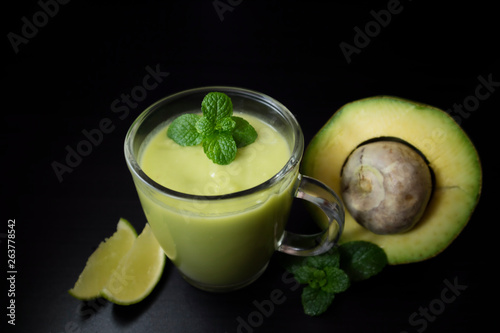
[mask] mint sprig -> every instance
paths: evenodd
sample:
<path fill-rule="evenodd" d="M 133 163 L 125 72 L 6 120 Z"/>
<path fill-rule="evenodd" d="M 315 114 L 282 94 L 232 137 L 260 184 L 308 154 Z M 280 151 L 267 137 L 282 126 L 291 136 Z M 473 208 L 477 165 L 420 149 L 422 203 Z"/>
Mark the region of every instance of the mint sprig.
<path fill-rule="evenodd" d="M 204 151 L 208 158 L 217 164 L 224 165 L 230 164 L 236 157 L 237 149 L 253 143 L 257 137 L 257 133 L 250 123 L 244 119 L 240 117 L 233 116 L 233 107 L 231 99 L 225 93 L 215 92 L 210 92 L 204 98 L 201 104 L 202 115 L 196 114 L 185 114 L 178 117 L 170 124 L 167 133 L 168 137 L 181 146 L 193 146 L 201 143 Z"/>
<path fill-rule="evenodd" d="M 365 241 L 353 241 L 341 245 L 337 248 L 332 249 L 326 253 L 318 256 L 291 258 L 291 257 L 284 258 L 283 263 L 286 269 L 293 274 L 297 282 L 306 285 L 303 289 L 301 298 L 304 311 L 307 315 L 314 316 L 320 315 L 326 311 L 334 300 L 336 294 L 346 291 L 351 286 L 352 282 L 364 280 L 379 273 L 387 264 L 387 257 L 384 251 L 378 245 Z"/>

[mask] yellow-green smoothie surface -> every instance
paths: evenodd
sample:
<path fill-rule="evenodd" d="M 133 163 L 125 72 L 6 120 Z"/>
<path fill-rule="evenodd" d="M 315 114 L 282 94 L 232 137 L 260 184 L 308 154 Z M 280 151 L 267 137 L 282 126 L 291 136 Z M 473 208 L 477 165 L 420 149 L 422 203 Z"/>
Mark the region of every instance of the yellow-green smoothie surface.
<path fill-rule="evenodd" d="M 167 255 L 187 278 L 204 285 L 232 285 L 258 274 L 264 269 L 282 234 L 293 196 L 292 191 L 296 173 L 292 173 L 275 185 L 245 196 L 221 200 L 200 200 L 172 198 L 165 196 L 156 196 L 143 189 L 138 191 L 146 216 L 157 238 Z M 206 157 L 201 146 L 182 147 L 167 137 L 167 126 L 160 127 L 154 131 L 144 145 L 139 159 L 142 170 L 157 183 L 172 190 L 194 195 L 211 196 L 232 193 L 252 188 L 268 180 L 281 170 L 290 158 L 291 150 L 285 138 L 272 127 L 256 117 L 234 112 L 237 116 L 245 118 L 254 127 L 258 134 L 257 141 L 238 150 L 235 160 L 230 165 L 217 165 Z"/>
<path fill-rule="evenodd" d="M 254 143 L 238 150 L 236 159 L 230 165 L 222 165 L 216 164 L 206 157 L 200 145 L 184 147 L 167 138 L 167 127 L 162 128 L 152 137 L 141 155 L 140 161 L 141 167 L 147 175 L 161 185 L 179 192 L 200 195 L 218 195 L 232 193 L 251 188 L 264 182 L 276 174 L 286 163 L 290 156 L 290 149 L 286 141 L 275 129 L 253 116 L 237 114 L 251 123 L 258 133 L 258 138 Z"/>

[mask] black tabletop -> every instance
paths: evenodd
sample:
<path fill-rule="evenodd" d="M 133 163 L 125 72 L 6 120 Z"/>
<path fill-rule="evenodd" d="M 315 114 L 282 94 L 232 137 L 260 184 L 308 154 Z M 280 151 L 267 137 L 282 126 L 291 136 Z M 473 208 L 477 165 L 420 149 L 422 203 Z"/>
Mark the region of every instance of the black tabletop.
<path fill-rule="evenodd" d="M 111 1 L 92 4 L 83 1 L 31 0 L 18 5 L 5 4 L 3 99 L 1 142 L 2 154 L 2 202 L 0 232 L 2 290 L 1 317 L 3 332 L 284 332 L 468 332 L 493 319 L 485 314 L 497 284 L 486 282 L 495 266 L 494 240 L 496 219 L 488 210 L 493 198 L 495 126 L 500 94 L 498 27 L 493 6 L 464 3 L 437 6 L 435 2 L 406 0 L 362 1 L 338 4 L 327 1 L 254 1 L 244 0 L 170 1 Z M 82 303 L 68 294 L 88 258 L 101 241 L 112 234 L 120 217 L 128 219 L 139 231 L 146 221 L 123 156 L 123 137 L 134 119 L 148 106 L 163 97 L 181 90 L 210 85 L 231 85 L 256 90 L 276 98 L 294 113 L 303 129 L 306 144 L 339 107 L 351 101 L 375 95 L 393 95 L 433 105 L 454 115 L 476 146 L 482 162 L 484 181 L 481 199 L 466 228 L 446 250 L 434 258 L 418 263 L 386 267 L 379 275 L 351 286 L 346 292 L 337 295 L 327 312 L 315 318 L 303 314 L 300 289 L 273 256 L 267 272 L 253 284 L 234 293 L 212 294 L 198 290 L 185 283 L 169 261 L 154 292 L 142 302 L 131 306 L 119 306 L 100 299 Z M 298 205 L 289 223 L 298 224 L 311 217 Z M 15 245 L 8 249 L 9 234 L 15 233 Z M 80 150 L 80 155 L 67 158 L 71 151 Z M 8 262 L 8 254 L 13 254 L 16 262 Z M 101 131 L 91 141 L 87 135 Z"/>

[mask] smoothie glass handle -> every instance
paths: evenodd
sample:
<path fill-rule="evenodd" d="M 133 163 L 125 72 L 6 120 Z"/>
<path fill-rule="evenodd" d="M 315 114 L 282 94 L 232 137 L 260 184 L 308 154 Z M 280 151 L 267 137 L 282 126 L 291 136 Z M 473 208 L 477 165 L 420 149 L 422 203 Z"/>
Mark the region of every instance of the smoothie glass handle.
<path fill-rule="evenodd" d="M 322 232 L 309 235 L 297 234 L 285 231 L 278 245 L 278 251 L 297 256 L 311 256 L 321 254 L 332 248 L 337 242 L 343 230 L 345 216 L 344 207 L 341 201 L 335 192 L 323 183 L 315 179 L 302 175 L 298 175 L 298 185 L 295 194 L 296 198 L 303 199 L 312 203 L 319 207 L 325 214 L 328 220 L 328 223 Z"/>

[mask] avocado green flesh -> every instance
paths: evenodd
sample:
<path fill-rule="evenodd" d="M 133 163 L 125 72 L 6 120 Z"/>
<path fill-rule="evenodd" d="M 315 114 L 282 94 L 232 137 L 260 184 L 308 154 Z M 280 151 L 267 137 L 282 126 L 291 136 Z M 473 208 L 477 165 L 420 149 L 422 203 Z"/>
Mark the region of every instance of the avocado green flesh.
<path fill-rule="evenodd" d="M 347 210 L 344 231 L 339 242 L 343 243 L 354 240 L 366 240 L 377 244 L 385 250 L 390 264 L 399 264 L 420 261 L 434 256 L 442 251 L 454 240 L 467 224 L 480 196 L 482 181 L 482 173 L 479 158 L 471 141 L 456 122 L 446 113 L 436 108 L 395 97 L 381 96 L 355 101 L 344 106 L 335 113 L 311 141 L 304 155 L 302 166 L 302 174 L 316 178 L 332 188 L 336 193 L 341 194 L 341 173 L 342 167 L 348 156 L 361 144 L 369 140 L 386 137 L 398 138 L 412 145 L 424 155 L 434 175 L 434 189 L 424 214 L 415 227 L 405 233 L 389 235 L 377 235 L 358 224 Z M 314 209 L 313 214 L 321 225 L 325 222 L 323 216 Z"/>

